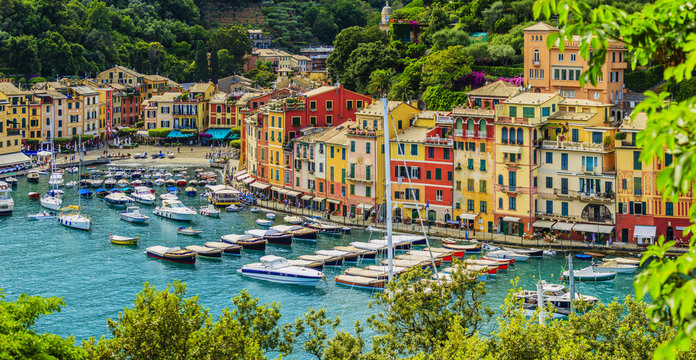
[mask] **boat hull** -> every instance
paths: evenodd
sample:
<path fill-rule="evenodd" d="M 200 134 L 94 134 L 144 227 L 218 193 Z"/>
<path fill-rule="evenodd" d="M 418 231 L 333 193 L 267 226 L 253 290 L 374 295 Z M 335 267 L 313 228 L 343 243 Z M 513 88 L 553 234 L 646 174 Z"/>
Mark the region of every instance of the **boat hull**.
<path fill-rule="evenodd" d="M 117 245 L 136 245 L 138 244 L 138 240 L 136 237 L 135 239 L 119 240 L 114 239 L 110 239 L 110 242 Z"/>
<path fill-rule="evenodd" d="M 178 263 L 191 265 L 195 264 L 196 257 L 195 252 L 193 255 L 184 257 L 172 257 L 165 255 L 161 255 L 150 252 L 146 252 L 147 256 L 158 259 L 175 263 Z"/>
<path fill-rule="evenodd" d="M 173 220 L 180 221 L 192 221 L 192 214 L 181 214 L 175 213 L 168 211 L 164 211 L 156 209 L 153 212 L 153 214 L 161 217 Z"/>
<path fill-rule="evenodd" d="M 144 217 L 142 218 L 137 218 L 122 214 L 121 213 L 120 218 L 123 220 L 127 221 L 131 223 L 145 223 L 148 219 Z"/>
<path fill-rule="evenodd" d="M 335 283 L 340 285 L 355 288 L 373 290 L 383 290 L 385 286 L 385 281 L 375 281 L 374 283 L 366 285 L 367 284 L 361 284 L 355 283 L 336 277 L 335 279 Z"/>
<path fill-rule="evenodd" d="M 64 226 L 71 228 L 80 230 L 89 231 L 91 226 L 91 222 L 79 221 L 74 221 L 70 219 L 60 218 L 59 216 L 59 223 Z"/>
<path fill-rule="evenodd" d="M 270 243 L 281 245 L 290 246 L 292 243 L 292 235 L 288 234 L 282 234 L 278 235 L 274 235 L 268 236 L 263 237 Z"/>
<path fill-rule="evenodd" d="M 155 201 L 154 199 L 144 199 L 137 197 L 134 196 L 135 203 L 136 202 L 145 205 L 153 205 Z"/>
<path fill-rule="evenodd" d="M 278 283 L 301 285 L 315 285 L 323 278 L 319 277 L 312 277 L 283 274 L 268 270 L 240 269 L 237 272 L 242 275 L 250 278 Z"/>
<path fill-rule="evenodd" d="M 311 232 L 304 232 L 292 233 L 292 236 L 297 239 L 310 240 L 316 240 L 317 238 L 317 231 L 313 231 Z"/>

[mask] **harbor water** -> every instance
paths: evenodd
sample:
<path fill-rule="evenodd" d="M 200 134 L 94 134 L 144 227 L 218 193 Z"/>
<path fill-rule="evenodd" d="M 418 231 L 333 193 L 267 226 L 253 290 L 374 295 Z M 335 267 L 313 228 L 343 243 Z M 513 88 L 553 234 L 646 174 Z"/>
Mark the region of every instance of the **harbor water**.
<path fill-rule="evenodd" d="M 373 300 L 374 292 L 337 285 L 332 279 L 353 263 L 340 268 L 324 268 L 328 280 L 313 287 L 293 286 L 243 278 L 236 272 L 242 265 L 257 261 L 263 252 L 243 251 L 241 257 L 226 256 L 221 260 L 198 260 L 195 266 L 174 264 L 147 257 L 144 253 L 146 247 L 156 245 L 173 246 L 202 245 L 208 241 L 218 241 L 221 235 L 242 232 L 256 227 L 255 220 L 264 216 L 263 211 L 253 215 L 246 209 L 238 213 L 222 213 L 219 219 L 197 215 L 191 226 L 204 230 L 201 237 L 193 237 L 176 234 L 177 228 L 188 224 L 165 219 L 152 215 L 153 206 L 137 205 L 151 218 L 148 225 L 134 225 L 119 219 L 119 208 L 110 207 L 98 196 L 81 203 L 93 222 L 90 232 L 66 228 L 52 220 L 30 221 L 26 216 L 44 210 L 37 200 L 28 199 L 27 192 L 34 191 L 43 193 L 48 189 L 47 176 L 42 176 L 39 184 L 29 183 L 21 177 L 12 194 L 15 201 L 14 214 L 8 217 L 0 217 L 0 243 L 3 250 L 0 254 L 0 286 L 12 301 L 20 294 L 63 297 L 66 304 L 60 313 L 42 317 L 36 326 L 39 331 L 55 333 L 64 336 L 73 335 L 79 340 L 94 336 L 108 335 L 106 318 L 116 319 L 120 311 L 130 306 L 145 281 L 161 289 L 177 279 L 186 283 L 189 296 L 198 295 L 200 303 L 216 317 L 222 309 L 231 305 L 231 299 L 244 289 L 265 303 L 276 302 L 281 304 L 282 322 L 291 322 L 311 308 L 325 308 L 330 316 L 341 316 L 342 328 L 350 331 L 356 320 L 363 322 L 376 309 L 369 309 L 367 304 Z M 564 254 L 560 253 L 555 258 L 531 259 L 526 263 L 520 263 L 488 280 L 485 305 L 498 311 L 514 279 L 519 277 L 519 286 L 532 290 L 538 278 L 556 283 L 563 266 L 567 267 Z M 365 241 L 382 237 L 384 233 L 355 229 L 349 234 L 338 236 L 320 235 L 316 242 L 296 241 L 289 247 L 268 244 L 266 253 L 291 258 L 355 241 Z M 578 292 L 598 297 L 604 303 L 633 294 L 632 275 L 619 274 L 614 281 L 595 283 L 576 282 Z M 111 233 L 124 236 L 140 236 L 140 246 L 134 247 L 113 245 L 108 240 Z M 188 206 L 196 209 L 208 203 L 201 195 L 189 196 L 182 192 L 178 197 Z M 62 188 L 65 192 L 63 206 L 77 204 L 77 189 Z M 589 261 L 574 259 L 574 268 L 579 269 L 590 265 Z M 65 182 L 78 179 L 76 174 L 65 174 Z M 154 187 L 158 195 L 167 190 L 163 187 Z M 494 330 L 493 319 L 484 333 Z M 283 224 L 281 214 L 275 220 L 276 225 Z M 369 265 L 375 261 L 356 265 Z"/>

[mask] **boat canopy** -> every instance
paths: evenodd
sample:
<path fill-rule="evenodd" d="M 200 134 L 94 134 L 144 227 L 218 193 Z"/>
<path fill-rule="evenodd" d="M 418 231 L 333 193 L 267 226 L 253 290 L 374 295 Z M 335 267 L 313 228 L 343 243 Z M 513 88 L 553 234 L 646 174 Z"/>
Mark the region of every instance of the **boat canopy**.
<path fill-rule="evenodd" d="M 261 264 L 266 267 L 277 269 L 278 268 L 288 267 L 289 266 L 288 262 L 286 258 L 273 255 L 267 255 L 260 258 Z"/>

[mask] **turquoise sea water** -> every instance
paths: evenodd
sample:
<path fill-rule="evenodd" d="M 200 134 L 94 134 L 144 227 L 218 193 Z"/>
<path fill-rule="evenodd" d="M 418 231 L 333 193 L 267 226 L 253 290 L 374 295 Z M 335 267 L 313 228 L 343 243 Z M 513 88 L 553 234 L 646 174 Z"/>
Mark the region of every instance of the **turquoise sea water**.
<path fill-rule="evenodd" d="M 27 191 L 44 192 L 47 188 L 47 177 L 43 175 L 39 184 L 27 183 L 23 177 L 13 192 L 15 207 L 12 217 L 0 217 L 0 286 L 12 301 L 22 292 L 32 295 L 64 297 L 66 305 L 61 312 L 42 318 L 37 325 L 38 330 L 66 336 L 73 334 L 79 340 L 94 336 L 108 335 L 106 318 L 117 318 L 119 311 L 129 306 L 146 281 L 162 289 L 178 278 L 188 284 L 188 295 L 199 295 L 199 300 L 215 317 L 223 308 L 231 305 L 231 298 L 244 288 L 263 302 L 280 302 L 283 321 L 290 322 L 311 308 L 326 308 L 329 315 L 342 317 L 342 329 L 351 330 L 355 320 L 364 321 L 375 309 L 367 309 L 373 294 L 369 291 L 337 286 L 332 279 L 343 271 L 338 268 L 326 268 L 327 281 L 313 288 L 278 284 L 243 278 L 235 272 L 244 264 L 257 261 L 263 254 L 259 252 L 243 252 L 241 257 L 225 256 L 222 261 L 201 260 L 194 266 L 178 265 L 150 258 L 144 254 L 145 247 L 155 245 L 184 246 L 218 240 L 222 234 L 237 233 L 256 227 L 254 221 L 264 213 L 252 214 L 245 210 L 239 213 L 222 213 L 220 219 L 197 216 L 192 225 L 205 231 L 201 237 L 177 235 L 176 228 L 185 224 L 150 215 L 153 207 L 138 205 L 151 217 L 148 225 L 134 225 L 119 219 L 119 209 L 110 207 L 97 197 L 83 203 L 93 221 L 92 231 L 88 232 L 66 228 L 53 221 L 29 221 L 25 216 L 42 210 L 38 200 L 28 200 Z M 488 291 L 486 305 L 497 311 L 507 293 L 512 279 L 519 277 L 522 288 L 533 289 L 537 278 L 555 281 L 566 261 L 560 252 L 555 258 L 535 259 L 519 264 L 486 282 Z M 339 245 L 381 237 L 383 233 L 354 230 L 349 236 L 320 236 L 317 242 L 297 241 L 290 248 L 269 244 L 265 252 L 290 258 Z M 614 281 L 601 283 L 578 283 L 578 292 L 599 297 L 604 303 L 633 293 L 632 275 L 619 275 Z M 110 233 L 127 236 L 140 236 L 141 243 L 138 248 L 113 245 L 108 241 Z M 200 196 L 193 197 L 182 194 L 178 197 L 190 207 L 197 208 L 208 202 Z M 65 189 L 64 205 L 77 204 L 77 188 Z M 575 268 L 587 267 L 590 262 L 575 259 Z M 65 181 L 76 180 L 77 176 L 66 174 Z M 274 223 L 283 224 L 281 214 Z M 158 196 L 165 187 L 156 188 Z M 495 328 L 491 323 L 485 332 Z"/>

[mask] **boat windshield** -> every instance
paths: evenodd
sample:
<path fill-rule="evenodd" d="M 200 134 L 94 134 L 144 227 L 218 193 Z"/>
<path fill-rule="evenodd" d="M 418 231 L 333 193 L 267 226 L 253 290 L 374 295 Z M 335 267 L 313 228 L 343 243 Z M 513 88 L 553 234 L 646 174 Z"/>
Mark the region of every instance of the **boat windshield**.
<path fill-rule="evenodd" d="M 183 208 L 185 207 L 183 203 L 179 202 L 172 202 L 174 203 L 170 203 L 170 207 L 173 208 Z"/>

